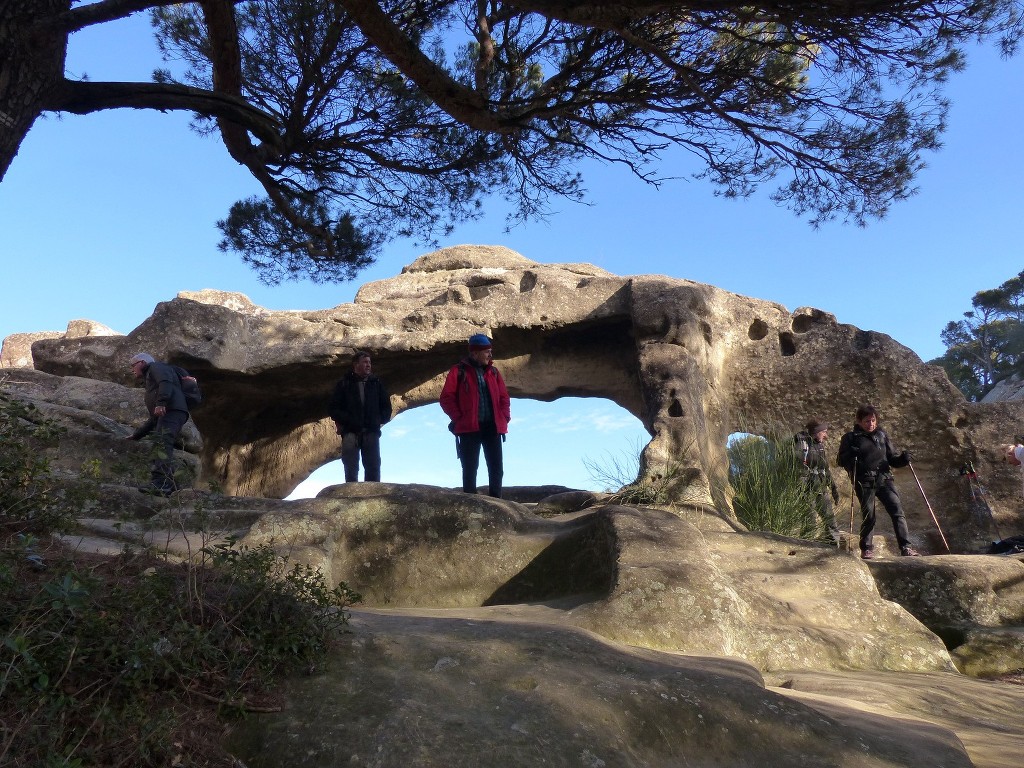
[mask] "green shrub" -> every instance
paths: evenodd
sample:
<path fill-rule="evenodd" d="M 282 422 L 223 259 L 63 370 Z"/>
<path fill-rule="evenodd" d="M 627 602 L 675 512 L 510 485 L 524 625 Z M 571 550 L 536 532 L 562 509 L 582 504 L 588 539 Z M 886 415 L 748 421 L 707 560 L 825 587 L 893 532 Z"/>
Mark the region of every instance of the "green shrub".
<path fill-rule="evenodd" d="M 55 546 L 48 534 L 68 530 L 98 487 L 99 462 L 87 461 L 76 481 L 57 487 L 45 452 L 57 446 L 63 430 L 32 405 L 0 397 L 0 765 L 12 768 L 194 766 L 235 764 L 220 748 L 218 717 L 268 707 L 275 680 L 283 674 L 316 671 L 348 619 L 347 607 L 360 598 L 343 583 L 329 589 L 320 572 L 306 565 L 289 565 L 268 546 L 238 548 L 234 541 L 202 547 L 188 563 L 173 564 L 149 554 L 126 550 L 118 557 L 70 553 Z M 167 525 L 201 529 L 205 543 L 213 541 L 212 518 L 201 504 L 192 513 L 167 511 Z"/>
<path fill-rule="evenodd" d="M 686 470 L 678 463 L 668 464 L 663 473 L 655 474 L 642 473 L 644 445 L 636 441 L 630 449 L 625 449 L 617 455 L 607 451 L 602 461 L 584 458 L 583 462 L 589 476 L 603 491 L 611 494 L 609 502 L 638 506 L 669 506 L 695 501 L 689 498 L 689 483 L 695 479 L 689 475 L 695 474 L 692 470 Z"/>
<path fill-rule="evenodd" d="M 0 529 L 6 535 L 21 533 L 45 534 L 67 528 L 74 519 L 67 505 L 58 503 L 55 485 L 50 475 L 50 461 L 46 454 L 46 450 L 56 446 L 65 431 L 56 422 L 43 416 L 37 406 L 0 395 Z"/>
<path fill-rule="evenodd" d="M 269 547 L 236 549 L 226 545 L 210 550 L 208 565 L 170 564 L 143 554 L 124 553 L 119 557 L 57 562 L 46 571 L 34 570 L 24 554 L 5 549 L 0 575 L 0 722 L 0 765 L 156 766 L 201 764 L 188 750 L 209 750 L 201 745 L 183 745 L 177 734 L 188 723 L 181 714 L 196 704 L 214 703 L 222 713 L 241 712 L 264 701 L 278 675 L 317 670 L 348 618 L 346 607 L 359 598 L 342 583 L 330 590 L 317 570 L 297 564 L 289 568 Z"/>
<path fill-rule="evenodd" d="M 755 435 L 746 435 L 731 442 L 727 449 L 729 460 L 729 481 L 734 491 L 733 508 L 738 519 L 751 530 L 768 531 L 783 535 L 816 540 L 822 536 L 811 496 L 804 481 L 801 464 L 794 451 L 792 438 L 774 435 L 766 438 Z"/>

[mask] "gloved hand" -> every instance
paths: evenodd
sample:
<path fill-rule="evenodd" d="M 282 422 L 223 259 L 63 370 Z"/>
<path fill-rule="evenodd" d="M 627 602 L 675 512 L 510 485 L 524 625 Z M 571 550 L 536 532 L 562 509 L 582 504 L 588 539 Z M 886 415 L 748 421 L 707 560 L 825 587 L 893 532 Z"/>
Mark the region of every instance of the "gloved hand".
<path fill-rule="evenodd" d="M 860 451 L 859 446 L 848 446 L 844 455 L 842 452 L 837 459 L 837 464 L 847 466 L 848 472 L 850 467 L 861 464 L 860 457 Z"/>
<path fill-rule="evenodd" d="M 901 455 L 901 460 L 906 464 L 911 463 L 912 459 L 912 453 L 908 450 L 904 450 Z"/>

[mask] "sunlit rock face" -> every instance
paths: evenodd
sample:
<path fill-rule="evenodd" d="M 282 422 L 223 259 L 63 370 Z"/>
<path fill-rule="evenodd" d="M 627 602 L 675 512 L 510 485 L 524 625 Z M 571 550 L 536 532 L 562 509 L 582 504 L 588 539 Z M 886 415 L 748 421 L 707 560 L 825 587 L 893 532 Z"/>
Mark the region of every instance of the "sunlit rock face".
<path fill-rule="evenodd" d="M 898 447 L 912 449 L 918 482 L 908 469 L 896 473 L 916 546 L 929 553 L 946 551 L 927 505 L 931 505 L 953 550 L 976 548 L 994 538 L 993 518 L 1004 536 L 1018 531 L 1019 477 L 1000 463 L 995 448 L 1024 418 L 1024 401 L 968 404 L 938 367 L 925 365 L 914 353 L 885 335 L 838 323 L 833 315 L 811 307 L 790 311 L 777 303 L 736 295 L 709 285 L 657 275 L 618 276 L 585 263 L 541 264 L 503 247 L 456 246 L 422 256 L 393 278 L 363 285 L 353 303 L 316 311 L 272 311 L 256 306 L 243 295 L 214 291 L 189 292 L 157 306 L 152 316 L 126 336 L 41 338 L 32 345 L 33 366 L 46 372 L 129 383 L 127 361 L 139 349 L 188 368 L 200 377 L 208 400 L 194 418 L 204 438 L 203 475 L 232 494 L 283 497 L 316 468 L 335 457 L 336 439 L 325 409 L 333 384 L 349 367 L 354 349 L 372 352 L 375 372 L 387 381 L 396 413 L 437 400 L 447 368 L 464 353 L 467 336 L 481 331 L 494 339 L 496 359 L 513 397 L 550 400 L 568 395 L 609 398 L 639 418 L 652 436 L 643 454 L 642 476 L 661 479 L 675 499 L 729 510 L 726 440 L 732 432 L 795 432 L 811 417 L 832 423 L 833 442 L 851 425 L 857 406 L 868 401 L 881 409 L 884 425 Z M 970 460 L 987 483 L 987 509 L 974 499 L 957 470 Z M 849 483 L 837 472 L 844 494 L 840 507 L 849 503 Z"/>
<path fill-rule="evenodd" d="M 271 548 L 295 566 L 313 566 L 332 584 L 341 579 L 364 596 L 326 665 L 283 685 L 281 711 L 249 714 L 231 727 L 231 748 L 248 766 L 417 765 L 438 754 L 447 766 L 509 765 L 672 766 L 682 765 L 906 767 L 1009 768 L 1024 747 L 1020 726 L 1024 686 L 967 677 L 1002 675 L 1024 668 L 1021 622 L 1022 558 L 959 555 L 865 561 L 829 545 L 743 530 L 729 515 L 694 503 L 630 507 L 606 495 L 517 487 L 518 502 L 416 484 L 352 483 L 325 488 L 316 498 L 294 501 L 183 490 L 168 498 L 140 494 L 133 485 L 147 478 L 151 454 L 145 444 L 124 439 L 143 415 L 142 390 L 114 382 L 20 368 L 0 375 L 0 405 L 18 401 L 37 423 L 49 418 L 64 430 L 64 440 L 38 446 L 52 473 L 51 499 L 74 505 L 78 525 L 56 540 L 78 552 L 123 557 L 144 549 L 182 561 L 229 540 L 253 549 Z M 188 429 L 179 458 L 194 468 L 203 450 L 198 433 Z"/>

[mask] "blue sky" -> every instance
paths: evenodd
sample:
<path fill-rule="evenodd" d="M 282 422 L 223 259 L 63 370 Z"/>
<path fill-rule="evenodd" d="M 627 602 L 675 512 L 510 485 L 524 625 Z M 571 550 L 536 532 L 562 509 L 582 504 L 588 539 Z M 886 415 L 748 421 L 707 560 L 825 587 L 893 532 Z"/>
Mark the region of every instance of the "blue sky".
<path fill-rule="evenodd" d="M 661 171 L 682 178 L 653 190 L 615 167 L 585 166 L 591 206 L 562 203 L 549 220 L 506 232 L 498 200 L 483 220 L 460 228 L 442 244 L 501 244 L 540 262 L 588 262 L 618 274 L 662 274 L 712 284 L 723 289 L 796 307 L 814 306 L 835 314 L 839 321 L 890 335 L 928 360 L 942 353 L 939 330 L 968 309 L 974 292 L 995 286 L 1024 269 L 1020 183 L 1024 173 L 1020 126 L 1024 124 L 1024 57 L 1004 61 L 993 48 L 970 51 L 968 69 L 952 79 L 948 90 L 953 106 L 944 148 L 927 158 L 928 166 L 918 179 L 920 193 L 865 229 L 833 222 L 815 230 L 762 195 L 743 201 L 716 199 L 708 185 L 686 178 L 695 168 L 683 154 L 670 155 Z M 330 286 L 294 283 L 271 288 L 261 285 L 237 257 L 218 252 L 216 224 L 234 201 L 260 192 L 256 185 L 215 139 L 192 134 L 185 114 L 119 110 L 87 116 L 50 117 L 37 122 L 0 186 L 0 250 L 4 279 L 0 334 L 64 329 L 70 319 L 90 318 L 126 334 L 179 291 L 213 288 L 240 292 L 271 309 L 317 309 L 349 302 L 362 282 L 390 277 L 431 248 L 406 241 L 394 242 L 355 283 Z M 593 486 L 581 459 L 602 462 L 633 453 L 645 434 L 633 416 L 604 401 L 563 400 L 550 404 L 514 401 L 510 438 L 506 446 L 506 484 Z M 383 479 L 453 485 L 459 482 L 458 466 L 441 411 L 435 404 L 403 415 L 385 430 Z M 160 63 L 145 15 L 76 34 L 69 49 L 69 71 L 95 80 L 146 80 Z"/>

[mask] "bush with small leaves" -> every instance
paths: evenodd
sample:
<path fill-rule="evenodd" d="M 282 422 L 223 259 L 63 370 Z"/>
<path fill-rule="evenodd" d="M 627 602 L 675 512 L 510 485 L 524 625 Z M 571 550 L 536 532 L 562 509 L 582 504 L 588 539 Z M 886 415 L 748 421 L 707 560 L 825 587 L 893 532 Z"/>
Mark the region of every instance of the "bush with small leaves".
<path fill-rule="evenodd" d="M 68 506 L 55 503 L 55 485 L 50 474 L 50 461 L 45 451 L 57 445 L 65 430 L 53 420 L 45 417 L 35 405 L 0 395 L 0 524 L 5 535 L 24 533 L 44 534 L 63 529 L 69 525 L 73 518 Z"/>

